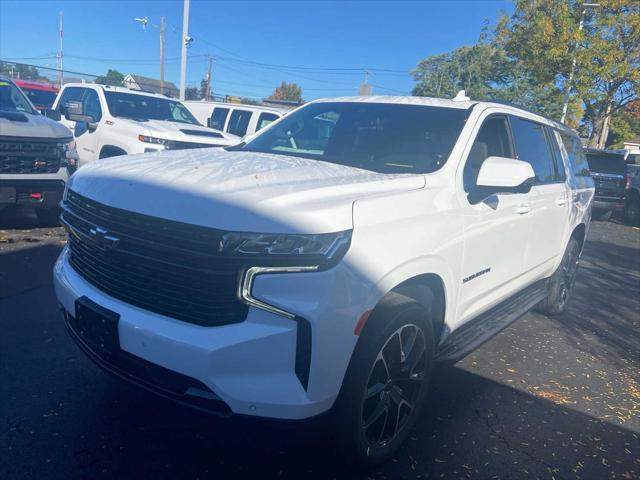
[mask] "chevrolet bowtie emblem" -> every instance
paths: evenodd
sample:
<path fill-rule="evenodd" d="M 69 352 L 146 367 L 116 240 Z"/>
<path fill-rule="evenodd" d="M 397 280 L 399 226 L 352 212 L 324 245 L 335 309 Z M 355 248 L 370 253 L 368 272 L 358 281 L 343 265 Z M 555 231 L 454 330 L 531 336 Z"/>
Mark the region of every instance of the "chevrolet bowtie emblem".
<path fill-rule="evenodd" d="M 89 230 L 89 235 L 93 242 L 99 246 L 106 249 L 111 250 L 117 248 L 119 243 L 120 239 L 109 234 L 108 230 L 102 227 L 97 226 Z"/>

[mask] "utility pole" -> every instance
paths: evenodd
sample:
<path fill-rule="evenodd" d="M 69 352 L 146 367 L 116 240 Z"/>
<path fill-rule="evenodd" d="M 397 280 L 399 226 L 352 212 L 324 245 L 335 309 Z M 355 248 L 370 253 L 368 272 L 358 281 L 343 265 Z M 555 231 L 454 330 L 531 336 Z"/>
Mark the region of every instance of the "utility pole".
<path fill-rule="evenodd" d="M 59 13 L 59 43 L 58 66 L 58 77 L 59 87 L 62 88 L 64 78 L 63 73 L 63 13 L 61 10 Z"/>
<path fill-rule="evenodd" d="M 213 58 L 210 54 L 208 60 L 208 68 L 206 76 L 206 85 L 205 100 L 209 101 L 211 98 L 211 78 L 212 64 Z"/>
<path fill-rule="evenodd" d="M 162 16 L 160 22 L 160 35 L 159 39 L 160 43 L 160 94 L 164 95 L 164 41 L 165 25 L 164 16 Z"/>
<path fill-rule="evenodd" d="M 570 95 L 571 88 L 576 67 L 577 60 L 578 40 L 576 40 L 574 47 L 574 51 L 570 73 L 565 86 L 563 107 L 560 121 L 564 122 L 566 117 Z M 600 7 L 600 3 L 583 3 L 583 8 L 580 19 L 578 32 L 583 31 L 585 16 L 588 8 Z"/>
<path fill-rule="evenodd" d="M 180 100 L 184 102 L 185 96 L 186 73 L 187 53 L 187 47 L 191 40 L 192 39 L 188 36 L 189 6 L 189 0 L 183 0 L 183 28 L 182 37 L 181 60 L 180 87 Z"/>
<path fill-rule="evenodd" d="M 359 90 L 359 95 L 362 96 L 370 96 L 372 93 L 372 88 L 368 81 L 370 73 L 368 70 L 365 70 L 364 73 L 365 74 L 363 83 L 360 85 Z"/>

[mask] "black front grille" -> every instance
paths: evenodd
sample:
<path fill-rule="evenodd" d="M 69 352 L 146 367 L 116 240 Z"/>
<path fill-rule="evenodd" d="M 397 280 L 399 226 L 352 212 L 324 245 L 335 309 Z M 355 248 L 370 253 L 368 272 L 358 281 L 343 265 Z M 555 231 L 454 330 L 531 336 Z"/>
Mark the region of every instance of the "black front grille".
<path fill-rule="evenodd" d="M 221 146 L 222 145 L 216 145 L 203 143 L 191 142 L 175 141 L 171 141 L 167 144 L 167 148 L 173 150 L 191 149 L 202 148 L 209 148 Z"/>
<path fill-rule="evenodd" d="M 249 308 L 238 300 L 237 292 L 242 266 L 237 259 L 217 255 L 217 249 L 224 231 L 157 218 L 106 206 L 69 191 L 63 206 L 63 220 L 69 231 L 70 263 L 82 277 L 109 295 L 135 306 L 186 322 L 207 326 L 224 325 L 243 321 Z"/>
<path fill-rule="evenodd" d="M 4 141 L 0 142 L 0 174 L 24 174 L 55 173 L 60 169 L 63 152 L 59 143 L 46 142 L 24 141 L 17 140 L 15 141 Z"/>

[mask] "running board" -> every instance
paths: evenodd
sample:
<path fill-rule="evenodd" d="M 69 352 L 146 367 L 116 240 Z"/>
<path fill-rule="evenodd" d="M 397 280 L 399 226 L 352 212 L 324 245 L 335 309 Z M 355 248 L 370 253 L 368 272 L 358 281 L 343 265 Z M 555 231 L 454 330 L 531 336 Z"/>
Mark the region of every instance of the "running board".
<path fill-rule="evenodd" d="M 544 299 L 547 293 L 546 280 L 541 280 L 528 287 L 484 313 L 469 321 L 446 337 L 439 347 L 436 357 L 436 361 L 451 363 L 460 360 L 528 312 L 537 304 Z"/>

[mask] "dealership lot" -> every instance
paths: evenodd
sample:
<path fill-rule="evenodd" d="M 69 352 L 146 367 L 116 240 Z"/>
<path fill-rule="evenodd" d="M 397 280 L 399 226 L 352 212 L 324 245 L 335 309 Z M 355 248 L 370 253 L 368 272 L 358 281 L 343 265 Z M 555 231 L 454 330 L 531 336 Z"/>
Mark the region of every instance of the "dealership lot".
<path fill-rule="evenodd" d="M 395 459 L 377 470 L 357 473 L 346 468 L 324 449 L 322 419 L 311 424 L 258 422 L 243 418 L 215 419 L 191 411 L 112 379 L 91 363 L 72 342 L 57 314 L 51 283 L 51 268 L 65 241 L 62 228 L 34 228 L 37 221 L 25 212 L 6 212 L 0 219 L 0 317 L 4 332 L 0 337 L 0 478 L 228 478 L 245 476 L 259 478 L 393 478 L 640 478 L 640 234 L 640 230 L 615 222 L 593 222 L 569 312 L 555 320 L 532 312 L 453 367 L 441 369 L 419 426 Z"/>

